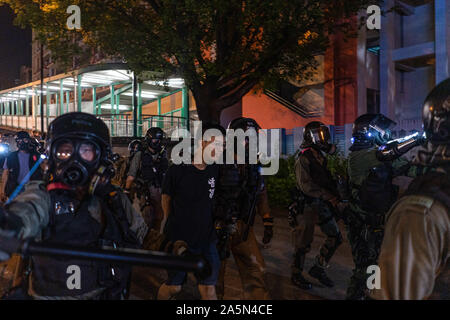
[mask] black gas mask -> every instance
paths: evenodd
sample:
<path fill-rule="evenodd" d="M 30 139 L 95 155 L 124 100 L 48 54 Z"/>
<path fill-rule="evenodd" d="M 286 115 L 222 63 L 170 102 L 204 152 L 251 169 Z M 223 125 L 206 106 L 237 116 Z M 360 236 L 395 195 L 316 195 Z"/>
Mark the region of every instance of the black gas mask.
<path fill-rule="evenodd" d="M 29 138 L 24 138 L 22 139 L 16 139 L 16 143 L 18 150 L 25 151 L 32 151 L 29 149 L 33 149 L 31 147 L 31 142 Z"/>
<path fill-rule="evenodd" d="M 96 172 L 100 166 L 101 162 L 101 148 L 94 140 L 80 139 L 69 139 L 61 138 L 52 143 L 50 151 L 50 159 L 54 164 L 52 172 L 54 182 L 61 182 L 73 188 L 78 187 L 85 186 Z"/>
<path fill-rule="evenodd" d="M 156 153 L 157 153 L 161 152 L 162 148 L 162 140 L 164 136 L 164 133 L 160 128 L 154 127 L 148 130 L 146 134 L 145 141 L 148 147 L 149 147 Z"/>

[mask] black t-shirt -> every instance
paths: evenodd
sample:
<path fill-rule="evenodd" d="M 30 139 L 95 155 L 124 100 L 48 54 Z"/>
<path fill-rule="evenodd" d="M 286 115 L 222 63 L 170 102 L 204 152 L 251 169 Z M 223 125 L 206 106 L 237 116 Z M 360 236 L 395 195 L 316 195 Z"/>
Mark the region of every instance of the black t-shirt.
<path fill-rule="evenodd" d="M 200 170 L 192 165 L 180 164 L 182 165 L 171 165 L 166 174 L 163 184 L 162 193 L 171 196 L 171 211 L 169 215 L 167 228 L 166 230 L 168 238 L 173 241 L 180 240 L 186 241 L 188 245 L 195 248 L 199 248 L 203 247 L 216 239 L 213 221 L 213 201 L 218 175 L 218 165 L 208 165 L 204 170 Z"/>

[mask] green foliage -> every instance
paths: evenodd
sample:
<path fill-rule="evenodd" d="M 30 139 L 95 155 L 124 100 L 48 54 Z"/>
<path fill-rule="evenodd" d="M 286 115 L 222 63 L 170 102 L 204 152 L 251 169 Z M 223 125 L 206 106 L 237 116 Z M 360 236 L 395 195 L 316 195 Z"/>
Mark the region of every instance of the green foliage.
<path fill-rule="evenodd" d="M 292 200 L 291 197 L 291 190 L 296 187 L 296 180 L 294 167 L 296 155 L 288 157 L 287 159 L 280 159 L 280 165 L 278 173 L 272 176 L 266 176 L 265 180 L 267 187 L 270 205 L 273 207 L 287 207 Z M 328 163 L 328 168 L 331 172 L 334 178 L 337 179 L 338 175 L 342 177 L 347 177 L 347 167 L 348 159 L 340 155 L 327 155 Z"/>
<path fill-rule="evenodd" d="M 265 180 L 267 187 L 268 194 L 270 206 L 275 207 L 287 207 L 291 201 L 291 195 L 290 190 L 292 190 L 296 185 L 294 166 L 295 160 L 294 156 L 290 156 L 289 158 L 285 159 L 280 159 L 280 165 L 279 170 L 277 174 L 272 176 L 266 176 Z"/>
<path fill-rule="evenodd" d="M 122 58 L 135 72 L 154 71 L 164 78 L 173 75 L 182 76 L 192 91 L 197 104 L 200 120 L 216 120 L 222 110 L 236 103 L 256 85 L 263 87 L 274 85 L 278 80 L 299 79 L 305 80 L 312 76 L 312 71 L 316 65 L 314 55 L 325 50 L 328 44 L 329 35 L 339 31 L 349 34 L 349 30 L 355 30 L 356 22 L 346 18 L 355 17 L 356 13 L 374 2 L 373 0 L 348 0 L 344 1 L 326 0 L 317 1 L 301 0 L 272 0 L 268 1 L 254 0 L 119 0 L 0 0 L 0 4 L 7 3 L 12 7 L 17 15 L 17 23 L 32 27 L 36 34 L 52 51 L 54 56 L 70 65 L 74 54 L 78 56 L 98 48 L 108 55 Z M 78 5 L 81 9 L 81 30 L 68 30 L 66 24 L 68 16 L 66 10 L 69 5 Z M 79 40 L 83 40 L 86 45 L 81 46 Z"/>
<path fill-rule="evenodd" d="M 336 178 L 339 176 L 343 177 L 347 177 L 348 167 L 348 159 L 339 154 L 334 154 L 336 155 L 328 155 L 327 158 L 327 166 L 334 178 Z"/>

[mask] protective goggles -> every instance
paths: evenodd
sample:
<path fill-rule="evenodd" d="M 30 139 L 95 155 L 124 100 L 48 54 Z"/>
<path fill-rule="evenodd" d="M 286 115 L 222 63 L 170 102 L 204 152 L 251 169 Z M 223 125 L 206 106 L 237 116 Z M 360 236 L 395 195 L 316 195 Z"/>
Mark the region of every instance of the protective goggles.
<path fill-rule="evenodd" d="M 54 158 L 60 161 L 67 161 L 71 159 L 77 154 L 77 158 L 87 163 L 93 163 L 97 161 L 100 157 L 101 151 L 100 147 L 94 142 L 85 140 L 80 140 L 64 139 L 56 142 L 52 148 Z"/>

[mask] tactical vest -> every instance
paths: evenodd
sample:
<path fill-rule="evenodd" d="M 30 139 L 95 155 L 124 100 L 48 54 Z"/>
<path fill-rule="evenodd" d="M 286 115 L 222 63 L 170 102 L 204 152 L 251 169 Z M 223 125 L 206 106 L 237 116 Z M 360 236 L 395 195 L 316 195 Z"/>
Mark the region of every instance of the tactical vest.
<path fill-rule="evenodd" d="M 118 195 L 104 202 L 100 201 L 100 208 L 93 208 L 89 207 L 91 201 L 85 200 L 80 203 L 63 190 L 50 191 L 52 207 L 47 228 L 43 231 L 42 238 L 43 243 L 71 245 L 92 248 L 98 248 L 102 246 L 119 247 L 138 247 L 138 242 L 129 229 L 129 225 Z M 93 260 L 82 260 L 60 257 L 32 256 L 31 288 L 30 292 L 34 295 L 56 297 L 86 297 L 87 293 L 97 292 L 95 297 L 88 297 L 98 299 L 122 299 L 127 288 L 131 270 L 130 266 L 119 266 Z"/>
<path fill-rule="evenodd" d="M 156 187 L 161 187 L 163 178 L 165 172 L 163 161 L 164 163 L 164 155 L 153 155 L 148 152 L 143 152 L 141 160 L 141 176 L 145 183 L 147 183 Z"/>
<path fill-rule="evenodd" d="M 382 215 L 386 214 L 397 199 L 399 188 L 393 184 L 393 170 L 390 163 L 384 163 L 371 169 L 368 175 L 361 186 L 359 186 L 359 205 L 361 209 L 369 213 L 377 215 Z"/>
<path fill-rule="evenodd" d="M 9 171 L 7 183 L 5 189 L 5 194 L 9 197 L 16 188 L 20 182 L 17 182 L 20 170 L 20 165 L 18 157 L 18 152 L 20 151 L 16 151 L 9 154 L 7 158 L 7 164 Z M 30 153 L 29 160 L 29 169 L 31 169 L 39 159 L 40 155 L 37 153 Z M 42 171 L 39 166 L 31 176 L 29 180 L 42 180 Z"/>

